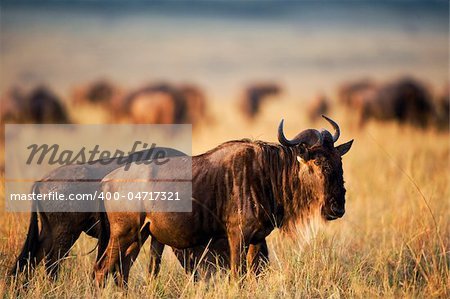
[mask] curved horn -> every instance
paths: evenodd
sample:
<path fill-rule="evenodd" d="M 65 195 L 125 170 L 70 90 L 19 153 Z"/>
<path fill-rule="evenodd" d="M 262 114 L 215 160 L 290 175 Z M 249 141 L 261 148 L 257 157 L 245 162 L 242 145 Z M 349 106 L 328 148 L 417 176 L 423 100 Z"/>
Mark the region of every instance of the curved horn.
<path fill-rule="evenodd" d="M 340 136 L 340 129 L 338 124 L 331 119 L 324 115 L 321 116 L 330 123 L 333 127 L 335 132 L 334 133 L 332 137 L 333 137 L 333 142 L 336 142 Z"/>
<path fill-rule="evenodd" d="M 294 146 L 299 144 L 287 139 L 284 134 L 283 126 L 284 122 L 284 119 L 282 119 L 279 125 L 278 130 L 278 140 L 280 143 L 281 144 L 287 146 Z"/>
<path fill-rule="evenodd" d="M 323 138 L 320 132 L 314 129 L 308 129 L 303 131 L 297 135 L 294 139 L 290 140 L 289 140 L 285 137 L 283 128 L 284 120 L 285 119 L 282 119 L 278 128 L 278 139 L 280 143 L 281 144 L 287 146 L 294 146 L 303 143 L 310 147 L 314 146 L 316 144 L 322 144 L 323 142 Z"/>

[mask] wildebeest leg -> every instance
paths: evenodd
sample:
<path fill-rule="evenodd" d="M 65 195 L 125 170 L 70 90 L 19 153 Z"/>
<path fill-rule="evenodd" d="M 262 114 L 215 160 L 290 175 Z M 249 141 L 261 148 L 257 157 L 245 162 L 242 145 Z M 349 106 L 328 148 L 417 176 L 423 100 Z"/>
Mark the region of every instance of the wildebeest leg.
<path fill-rule="evenodd" d="M 239 226 L 234 226 L 236 227 L 228 231 L 228 239 L 230 250 L 230 259 L 231 273 L 233 278 L 238 278 L 246 273 L 246 258 L 248 250 L 248 246 L 245 242 L 242 232 Z"/>
<path fill-rule="evenodd" d="M 177 258 L 179 262 L 185 271 L 186 274 L 191 275 L 193 274 L 194 281 L 198 281 L 200 278 L 200 274 L 197 268 L 200 266 L 200 262 L 202 262 L 206 265 L 207 265 L 205 261 L 203 260 L 204 261 L 197 260 L 202 257 L 202 251 L 199 255 L 195 248 L 191 248 L 180 250 L 182 249 L 177 249 L 173 248 L 173 251 Z M 203 250 L 207 250 L 206 248 Z"/>
<path fill-rule="evenodd" d="M 39 241 L 38 248 L 36 253 L 36 257 L 34 259 L 30 260 L 30 264 L 31 268 L 35 268 L 45 257 L 51 254 L 52 254 L 53 244 L 54 246 L 53 239 L 51 232 L 49 228 L 45 226 L 44 225 L 39 235 Z"/>
<path fill-rule="evenodd" d="M 249 249 L 247 257 L 248 262 L 251 270 L 256 276 L 260 275 L 265 266 L 269 263 L 269 254 L 267 244 L 265 239 L 264 241 L 258 244 L 254 245 L 253 244 L 249 246 Z"/>
<path fill-rule="evenodd" d="M 46 262 L 45 264 L 47 273 L 52 280 L 56 280 L 60 264 L 63 258 L 66 257 L 70 250 L 73 245 L 78 238 L 81 232 L 74 234 L 67 234 L 66 232 L 62 232 L 53 238 L 53 245 L 54 247 L 50 254 L 46 255 Z"/>
<path fill-rule="evenodd" d="M 150 255 L 149 272 L 153 277 L 157 276 L 160 270 L 160 268 L 161 260 L 165 245 L 156 240 L 157 239 L 153 237 L 151 238 Z"/>
<path fill-rule="evenodd" d="M 120 274 L 122 270 L 122 264 L 121 257 L 123 256 L 122 252 L 126 252 L 127 248 L 129 248 L 133 241 L 132 236 L 121 235 L 120 237 L 111 237 L 110 241 L 106 250 L 103 256 L 95 266 L 95 271 L 96 281 L 98 285 L 102 287 L 106 280 L 108 273 L 118 270 Z M 122 287 L 123 279 L 121 279 L 115 282 Z"/>
<path fill-rule="evenodd" d="M 138 240 L 132 243 L 125 253 L 121 260 L 121 274 L 123 281 L 124 286 L 126 287 L 128 283 L 129 274 L 132 265 L 136 259 L 140 251 L 140 249 L 150 235 L 150 232 L 147 225 L 142 229 Z M 120 282 L 115 275 L 115 281 L 118 286 Z"/>
<path fill-rule="evenodd" d="M 116 269 L 121 273 L 123 264 L 121 258 L 123 258 L 129 247 L 138 240 L 139 216 L 135 221 L 129 217 L 133 217 L 126 213 L 112 213 L 108 216 L 114 219 L 110 221 L 112 224 L 110 231 L 110 237 L 107 248 L 102 256 L 96 264 L 94 268 L 97 285 L 103 287 L 108 273 L 109 273 Z M 120 286 L 123 282 L 123 278 L 118 281 Z"/>
<path fill-rule="evenodd" d="M 96 261 L 97 263 L 101 257 L 102 257 L 107 247 L 110 237 L 110 229 L 108 219 L 106 213 L 100 212 L 95 215 L 95 218 L 92 220 L 93 224 L 89 225 L 88 229 L 85 230 L 85 233 L 94 238 L 98 238 L 98 247 Z"/>

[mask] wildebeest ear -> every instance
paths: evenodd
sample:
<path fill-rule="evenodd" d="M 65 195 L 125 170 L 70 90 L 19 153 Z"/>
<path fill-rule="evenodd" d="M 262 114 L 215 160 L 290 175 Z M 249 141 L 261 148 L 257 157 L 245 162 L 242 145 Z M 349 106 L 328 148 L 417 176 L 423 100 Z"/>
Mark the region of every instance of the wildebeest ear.
<path fill-rule="evenodd" d="M 336 147 L 336 148 L 340 154 L 342 156 L 346 154 L 350 149 L 354 140 L 353 139 L 351 140 L 350 141 L 340 145 Z"/>

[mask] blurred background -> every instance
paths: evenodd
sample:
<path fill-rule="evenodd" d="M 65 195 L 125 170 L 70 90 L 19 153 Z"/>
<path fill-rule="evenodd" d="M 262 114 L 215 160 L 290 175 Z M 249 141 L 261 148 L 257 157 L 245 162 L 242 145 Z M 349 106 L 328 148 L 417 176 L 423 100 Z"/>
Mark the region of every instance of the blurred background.
<path fill-rule="evenodd" d="M 74 1 L 1 1 L 1 57 L 0 61 L 3 120 L 13 122 L 117 122 L 124 121 L 141 123 L 198 122 L 198 118 L 213 120 L 217 115 L 205 113 L 212 106 L 240 102 L 240 112 L 255 118 L 266 99 L 280 99 L 299 103 L 298 113 L 308 110 L 330 110 L 333 103 L 345 97 L 354 97 L 354 91 L 373 91 L 388 84 L 413 85 L 414 92 L 422 93 L 431 100 L 448 96 L 448 54 L 449 48 L 448 1 L 295 1 L 209 1 Z M 149 105 L 165 101 L 162 97 L 176 93 L 185 94 L 186 89 L 195 102 L 193 110 L 202 110 L 189 116 L 156 116 L 134 115 Z M 62 112 L 57 108 L 28 112 L 36 116 L 27 117 L 16 111 L 4 112 L 31 105 L 25 98 L 34 97 L 40 98 L 51 95 L 64 106 L 68 117 L 50 116 Z M 105 109 L 99 109 L 85 117 L 76 111 L 81 107 L 101 103 Z M 186 110 L 185 103 L 172 103 L 172 114 L 177 114 L 176 110 Z M 346 104 L 354 108 L 363 104 L 350 104 L 356 100 L 349 99 Z M 306 105 L 314 100 L 321 103 Z"/>
<path fill-rule="evenodd" d="M 250 80 L 276 80 L 285 85 L 291 96 L 307 100 L 319 91 L 332 92 L 335 85 L 342 81 L 363 76 L 371 76 L 377 79 L 407 74 L 413 74 L 440 86 L 447 81 L 448 71 L 448 1 L 423 1 L 419 2 L 383 1 L 230 1 L 87 1 L 68 1 L 15 1 L 2 1 L 1 28 L 1 91 L 16 83 L 32 84 L 45 82 L 63 94 L 75 84 L 105 77 L 123 85 L 133 87 L 151 80 L 199 81 L 215 100 L 230 100 L 234 91 Z"/>

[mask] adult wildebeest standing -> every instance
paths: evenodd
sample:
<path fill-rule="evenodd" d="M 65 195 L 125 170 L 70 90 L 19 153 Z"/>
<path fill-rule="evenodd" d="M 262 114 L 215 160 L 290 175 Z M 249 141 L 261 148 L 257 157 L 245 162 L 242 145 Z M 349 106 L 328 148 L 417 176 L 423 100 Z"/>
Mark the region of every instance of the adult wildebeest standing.
<path fill-rule="evenodd" d="M 2 99 L 2 104 L 1 119 L 2 123 L 29 123 L 44 124 L 48 123 L 61 124 L 69 123 L 69 118 L 66 110 L 60 99 L 49 89 L 44 86 L 39 86 L 26 93 L 18 88 L 12 88 Z"/>
<path fill-rule="evenodd" d="M 406 77 L 381 85 L 377 85 L 370 81 L 366 80 L 349 85 L 340 90 L 340 101 L 348 106 L 354 112 L 358 115 L 360 125 L 363 126 L 367 121 L 371 120 L 390 121 L 394 120 L 401 124 L 409 124 L 418 127 L 424 128 L 431 124 L 434 117 L 435 119 L 435 112 L 428 89 L 421 81 Z"/>
<path fill-rule="evenodd" d="M 28 99 L 29 111 L 30 120 L 35 123 L 49 123 L 62 124 L 69 123 L 68 113 L 58 97 L 51 91 L 47 88 L 42 86 L 33 90 L 30 94 Z"/>
<path fill-rule="evenodd" d="M 189 84 L 178 86 L 166 83 L 160 83 L 158 84 L 152 84 L 131 93 L 123 100 L 123 106 L 122 111 L 127 111 L 131 119 L 134 123 L 182 124 L 191 123 L 194 127 L 207 118 L 207 107 L 206 98 L 203 92 L 195 85 Z"/>
<path fill-rule="evenodd" d="M 338 90 L 338 99 L 341 104 L 346 106 L 350 108 L 355 108 L 356 110 L 360 109 L 361 104 L 362 105 L 365 98 L 370 97 L 370 94 L 376 90 L 378 86 L 375 82 L 369 79 L 365 78 L 360 80 L 345 83 L 340 86 Z"/>
<path fill-rule="evenodd" d="M 158 123 L 163 124 L 186 123 L 187 119 L 186 114 L 186 104 L 181 92 L 170 84 L 166 83 L 157 83 L 145 86 L 130 93 L 123 99 L 118 110 L 122 113 L 128 114 L 133 122 L 138 123 Z"/>
<path fill-rule="evenodd" d="M 316 98 L 308 103 L 307 109 L 307 114 L 310 121 L 313 122 L 317 121 L 321 116 L 328 113 L 330 108 L 330 103 L 326 96 L 322 94 L 323 95 L 320 95 Z"/>
<path fill-rule="evenodd" d="M 435 102 L 436 119 L 437 127 L 442 130 L 449 130 L 450 122 L 450 84 L 447 84 L 440 95 L 437 98 Z"/>
<path fill-rule="evenodd" d="M 183 96 L 186 103 L 187 115 L 188 122 L 192 124 L 194 127 L 203 122 L 207 122 L 210 118 L 208 111 L 208 107 L 206 97 L 203 91 L 198 87 L 192 84 L 185 84 L 178 87 Z"/>
<path fill-rule="evenodd" d="M 103 105 L 107 108 L 112 105 L 115 98 L 120 96 L 121 92 L 119 88 L 112 83 L 105 79 L 101 79 L 90 83 L 85 86 L 76 86 L 72 92 L 72 100 L 74 105 L 83 105 L 87 104 L 96 105 Z"/>
<path fill-rule="evenodd" d="M 301 132 L 293 140 L 288 140 L 283 134 L 283 120 L 280 124 L 278 134 L 280 145 L 266 142 L 244 140 L 227 142 L 203 154 L 192 157 L 192 212 L 179 213 L 175 212 L 147 212 L 144 222 L 140 219 L 130 219 L 114 213 L 107 213 L 111 228 L 111 233 L 107 249 L 96 265 L 96 278 L 99 284 L 103 283 L 108 272 L 113 270 L 120 259 L 121 255 L 138 237 L 135 232 L 122 228 L 128 221 L 137 222 L 137 226 L 148 223 L 153 243 L 165 244 L 179 249 L 183 249 L 207 243 L 209 239 L 228 239 L 231 269 L 235 276 L 244 271 L 247 254 L 250 248 L 263 242 L 276 226 L 285 231 L 291 230 L 299 221 L 307 219 L 317 210 L 325 220 L 333 220 L 342 217 L 345 212 L 345 192 L 341 157 L 351 148 L 353 140 L 336 147 L 334 145 L 340 134 L 339 126 L 333 121 L 325 117 L 335 127 L 335 133 L 310 129 Z M 106 192 L 133 192 L 152 191 L 152 179 L 155 179 L 155 170 L 150 166 L 136 165 L 126 172 L 121 167 L 107 175 L 103 181 L 102 190 Z M 190 171 L 187 169 L 170 169 L 170 164 L 159 175 L 166 177 Z M 143 187 L 135 188 L 123 182 L 124 179 L 132 182 L 143 179 L 150 182 Z M 170 161 L 183 162 L 186 157 L 176 157 Z"/>
<path fill-rule="evenodd" d="M 54 279 L 57 275 L 61 258 L 67 255 L 72 246 L 83 232 L 100 240 L 109 240 L 109 226 L 105 213 L 101 213 L 103 207 L 93 207 L 91 211 L 100 211 L 98 212 L 47 212 L 51 210 L 63 210 L 67 207 L 65 202 L 34 201 L 35 209 L 31 214 L 29 227 L 26 240 L 20 253 L 10 273 L 14 275 L 18 272 L 23 272 L 30 266 L 34 269 L 45 257 L 47 273 Z M 41 180 L 33 185 L 32 193 L 48 194 L 50 192 L 57 192 L 65 195 L 67 199 L 70 194 L 93 194 L 100 189 L 100 183 L 104 176 L 113 170 L 131 161 L 140 161 L 152 159 L 160 152 L 164 152 L 166 157 L 180 156 L 185 154 L 174 149 L 158 148 L 136 152 L 120 161 L 119 158 L 109 159 L 108 163 L 98 160 L 91 163 L 77 164 L 62 166 L 52 171 Z M 99 242 L 98 257 L 102 254 L 106 244 Z M 101 205 L 102 201 L 98 200 L 91 203 L 87 202 L 86 204 Z M 41 230 L 38 226 L 38 217 L 41 223 Z"/>
<path fill-rule="evenodd" d="M 433 106 L 429 92 L 423 83 L 410 78 L 404 78 L 384 85 L 379 88 L 373 98 L 365 102 L 362 112 L 361 120 L 366 121 L 370 119 L 387 120 L 395 120 L 402 124 L 409 124 L 423 128 L 427 127 L 431 122 L 434 116 L 434 111 Z"/>
<path fill-rule="evenodd" d="M 281 91 L 281 87 L 279 85 L 272 83 L 260 83 L 249 86 L 245 91 L 243 96 L 239 102 L 239 107 L 242 113 L 249 119 L 255 118 L 259 111 L 264 101 L 273 96 L 279 95 Z"/>
<path fill-rule="evenodd" d="M 0 117 L 2 124 L 7 123 L 21 123 L 26 121 L 26 115 L 24 115 L 24 110 L 26 106 L 25 97 L 24 93 L 20 88 L 16 87 L 12 87 L 3 95 L 1 100 L 2 106 L 0 112 Z"/>
<path fill-rule="evenodd" d="M 47 212 L 62 203 L 41 201 L 33 203 L 36 211 L 31 212 L 30 222 L 26 240 L 10 272 L 12 276 L 22 272 L 30 273 L 44 258 L 47 273 L 54 280 L 57 276 L 60 263 L 83 232 L 92 237 L 99 239 L 97 258 L 102 255 L 109 239 L 109 223 L 105 213 L 101 213 L 101 207 L 98 212 Z M 49 173 L 40 181 L 34 184 L 32 192 L 36 194 L 46 194 L 50 192 L 57 192 L 65 195 L 66 199 L 71 194 L 93 194 L 101 191 L 100 182 L 106 174 L 125 164 L 117 159 L 110 159 L 108 163 L 102 163 L 98 160 L 90 164 L 72 165 L 62 166 Z M 224 268 L 229 267 L 229 259 L 227 255 L 227 249 L 219 240 L 211 242 L 207 251 L 205 246 L 184 250 L 174 250 L 175 254 L 183 267 L 189 273 L 200 267 L 205 272 L 210 272 L 216 268 L 210 266 L 217 263 Z M 126 282 L 130 268 L 138 254 L 141 246 L 148 237 L 148 233 L 142 232 L 138 241 L 130 245 L 121 261 L 120 273 Z M 166 157 L 182 156 L 184 153 L 168 148 L 154 148 L 149 156 L 149 150 L 134 153 L 129 157 L 125 157 L 124 161 L 141 161 L 145 159 L 152 159 L 159 153 L 164 152 Z M 268 256 L 266 244 L 264 243 L 259 251 L 254 253 L 254 264 L 260 264 L 266 261 Z M 132 217 L 140 217 L 139 213 L 133 213 Z M 159 262 L 152 267 L 159 269 Z M 38 227 L 38 220 L 41 224 L 41 228 Z M 92 204 L 102 204 L 98 201 Z M 140 226 L 133 228 L 139 230 Z"/>

